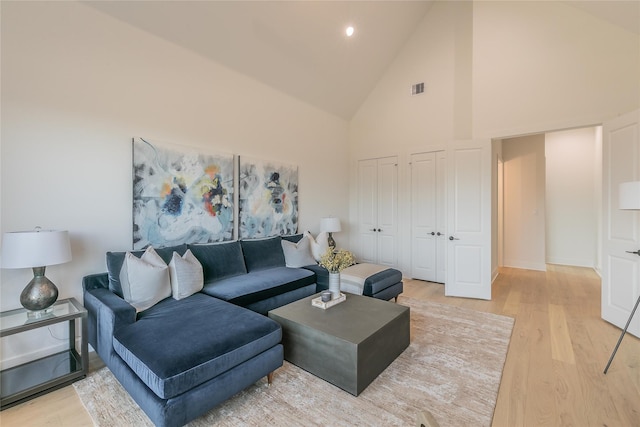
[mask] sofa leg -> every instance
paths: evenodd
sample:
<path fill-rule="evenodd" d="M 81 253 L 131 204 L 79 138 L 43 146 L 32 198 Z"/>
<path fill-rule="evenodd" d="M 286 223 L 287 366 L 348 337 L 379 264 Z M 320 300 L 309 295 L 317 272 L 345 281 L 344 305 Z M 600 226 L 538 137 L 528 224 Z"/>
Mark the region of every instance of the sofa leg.
<path fill-rule="evenodd" d="M 398 296 L 395 296 L 394 298 L 394 302 L 397 303 L 398 301 Z"/>
<path fill-rule="evenodd" d="M 267 376 L 267 380 L 269 387 L 272 384 L 274 375 L 274 372 L 270 372 Z"/>

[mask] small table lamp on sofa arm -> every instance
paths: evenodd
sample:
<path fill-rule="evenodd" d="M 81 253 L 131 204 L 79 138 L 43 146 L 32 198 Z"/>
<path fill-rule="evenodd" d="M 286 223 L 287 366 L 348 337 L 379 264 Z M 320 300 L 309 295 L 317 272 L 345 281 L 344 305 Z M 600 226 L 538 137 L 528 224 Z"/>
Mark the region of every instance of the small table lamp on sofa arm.
<path fill-rule="evenodd" d="M 332 233 L 341 231 L 341 226 L 339 218 L 333 217 L 326 217 L 321 219 L 321 231 L 328 232 L 328 243 L 329 247 L 333 250 L 335 249 L 336 245 L 335 241 L 332 236 Z"/>
<path fill-rule="evenodd" d="M 38 227 L 31 231 L 9 232 L 3 234 L 2 245 L 2 268 L 33 268 L 34 278 L 29 282 L 20 295 L 20 301 L 23 307 L 30 311 L 29 315 L 36 316 L 46 313 L 48 308 L 54 304 L 58 296 L 58 289 L 45 275 L 46 266 L 66 263 L 72 259 L 68 231 L 43 230 Z"/>

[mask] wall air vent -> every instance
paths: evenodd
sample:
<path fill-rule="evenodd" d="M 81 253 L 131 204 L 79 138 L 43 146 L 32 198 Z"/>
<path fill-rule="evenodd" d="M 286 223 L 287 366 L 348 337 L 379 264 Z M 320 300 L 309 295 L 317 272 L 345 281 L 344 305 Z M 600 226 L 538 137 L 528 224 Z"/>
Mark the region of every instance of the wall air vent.
<path fill-rule="evenodd" d="M 413 96 L 421 94 L 424 92 L 424 82 L 420 82 L 422 83 L 417 83 L 412 85 L 411 88 L 411 95 Z"/>

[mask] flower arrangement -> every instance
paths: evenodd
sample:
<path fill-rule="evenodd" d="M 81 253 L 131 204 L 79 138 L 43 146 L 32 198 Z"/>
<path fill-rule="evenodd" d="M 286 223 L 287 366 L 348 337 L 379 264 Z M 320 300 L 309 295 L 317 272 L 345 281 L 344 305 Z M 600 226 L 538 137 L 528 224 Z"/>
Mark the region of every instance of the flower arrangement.
<path fill-rule="evenodd" d="M 319 265 L 325 268 L 332 273 L 338 273 L 344 269 L 350 266 L 356 264 L 355 259 L 352 253 L 346 250 L 341 249 L 339 250 L 332 250 L 330 247 L 322 256 L 320 260 Z"/>

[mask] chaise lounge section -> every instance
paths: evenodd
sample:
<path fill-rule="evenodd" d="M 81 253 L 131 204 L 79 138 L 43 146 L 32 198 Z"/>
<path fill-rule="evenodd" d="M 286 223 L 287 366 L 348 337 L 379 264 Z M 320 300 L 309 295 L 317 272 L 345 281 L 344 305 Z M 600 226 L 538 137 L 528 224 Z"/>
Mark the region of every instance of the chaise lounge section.
<path fill-rule="evenodd" d="M 85 306 L 89 313 L 89 341 L 113 374 L 156 426 L 181 426 L 198 417 L 235 394 L 282 366 L 283 360 L 280 326 L 264 316 L 214 298 L 198 293 L 179 301 L 168 298 L 136 316 L 136 309 L 106 288 L 105 275 L 93 275 L 84 278 Z"/>

